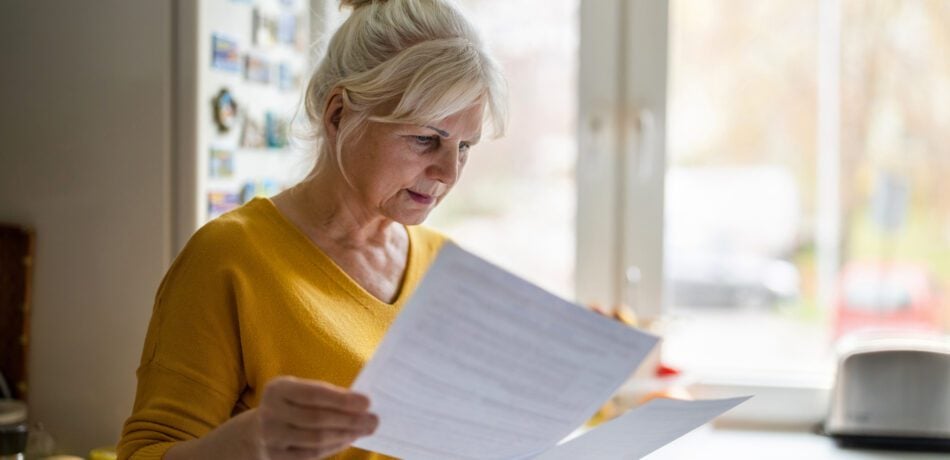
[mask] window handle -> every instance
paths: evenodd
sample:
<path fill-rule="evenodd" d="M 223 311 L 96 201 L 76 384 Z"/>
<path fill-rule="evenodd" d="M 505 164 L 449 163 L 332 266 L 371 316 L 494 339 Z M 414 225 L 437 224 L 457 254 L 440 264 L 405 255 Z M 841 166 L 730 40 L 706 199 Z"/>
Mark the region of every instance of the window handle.
<path fill-rule="evenodd" d="M 642 184 L 650 181 L 654 173 L 656 160 L 655 157 L 656 118 L 652 110 L 644 108 L 637 111 L 635 119 L 635 133 L 636 139 L 634 143 L 634 149 L 633 156 L 636 167 L 636 177 L 638 182 Z"/>

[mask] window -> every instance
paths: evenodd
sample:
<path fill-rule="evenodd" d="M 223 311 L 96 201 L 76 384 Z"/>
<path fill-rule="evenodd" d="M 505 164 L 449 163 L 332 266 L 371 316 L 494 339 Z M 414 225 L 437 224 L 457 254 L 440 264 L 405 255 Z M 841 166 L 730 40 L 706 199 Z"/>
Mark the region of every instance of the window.
<path fill-rule="evenodd" d="M 939 1 L 779 1 L 657 2 L 616 0 L 582 5 L 578 186 L 579 297 L 627 303 L 665 336 L 664 360 L 694 371 L 830 371 L 833 344 L 839 337 L 869 329 L 918 334 L 946 333 L 950 311 L 944 291 L 950 279 L 950 194 L 941 178 L 950 173 L 950 103 L 950 3 Z"/>
<path fill-rule="evenodd" d="M 940 286 L 950 279 L 950 214 L 946 186 L 938 179 L 950 173 L 950 149 L 945 142 L 950 123 L 950 8 L 947 2 L 920 0 L 902 2 L 851 0 L 838 2 L 754 1 L 691 2 L 676 0 L 670 4 L 670 61 L 665 244 L 666 277 L 670 317 L 667 358 L 692 368 L 773 369 L 804 371 L 829 369 L 833 341 L 866 329 L 936 333 L 946 329 L 947 306 L 940 297 Z"/>

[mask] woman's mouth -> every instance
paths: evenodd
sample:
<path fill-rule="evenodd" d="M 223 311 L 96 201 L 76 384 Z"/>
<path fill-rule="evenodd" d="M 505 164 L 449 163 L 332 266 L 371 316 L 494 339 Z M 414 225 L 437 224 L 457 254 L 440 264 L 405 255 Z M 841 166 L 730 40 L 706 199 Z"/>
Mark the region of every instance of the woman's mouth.
<path fill-rule="evenodd" d="M 436 200 L 433 196 L 417 193 L 407 189 L 409 195 L 415 202 L 426 205 L 432 204 Z"/>

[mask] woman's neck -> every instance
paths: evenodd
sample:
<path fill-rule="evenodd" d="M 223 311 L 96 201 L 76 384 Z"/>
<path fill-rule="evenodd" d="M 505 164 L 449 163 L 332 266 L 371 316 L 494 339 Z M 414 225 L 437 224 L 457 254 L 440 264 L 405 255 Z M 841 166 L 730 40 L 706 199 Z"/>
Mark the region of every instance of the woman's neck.
<path fill-rule="evenodd" d="M 290 209 L 292 219 L 298 221 L 308 235 L 340 248 L 362 248 L 383 245 L 392 240 L 394 230 L 400 233 L 405 232 L 395 221 L 366 209 L 366 207 L 341 175 L 318 171 L 274 199 Z"/>

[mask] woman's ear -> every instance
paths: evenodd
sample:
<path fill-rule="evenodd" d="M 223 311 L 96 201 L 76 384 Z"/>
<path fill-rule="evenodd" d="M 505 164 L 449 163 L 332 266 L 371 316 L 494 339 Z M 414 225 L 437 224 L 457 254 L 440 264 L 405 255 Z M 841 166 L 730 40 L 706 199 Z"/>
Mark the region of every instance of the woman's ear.
<path fill-rule="evenodd" d="M 323 115 L 323 124 L 327 135 L 327 139 L 333 143 L 335 143 L 340 124 L 343 114 L 344 109 L 343 92 L 342 88 L 336 88 L 329 95 Z"/>

